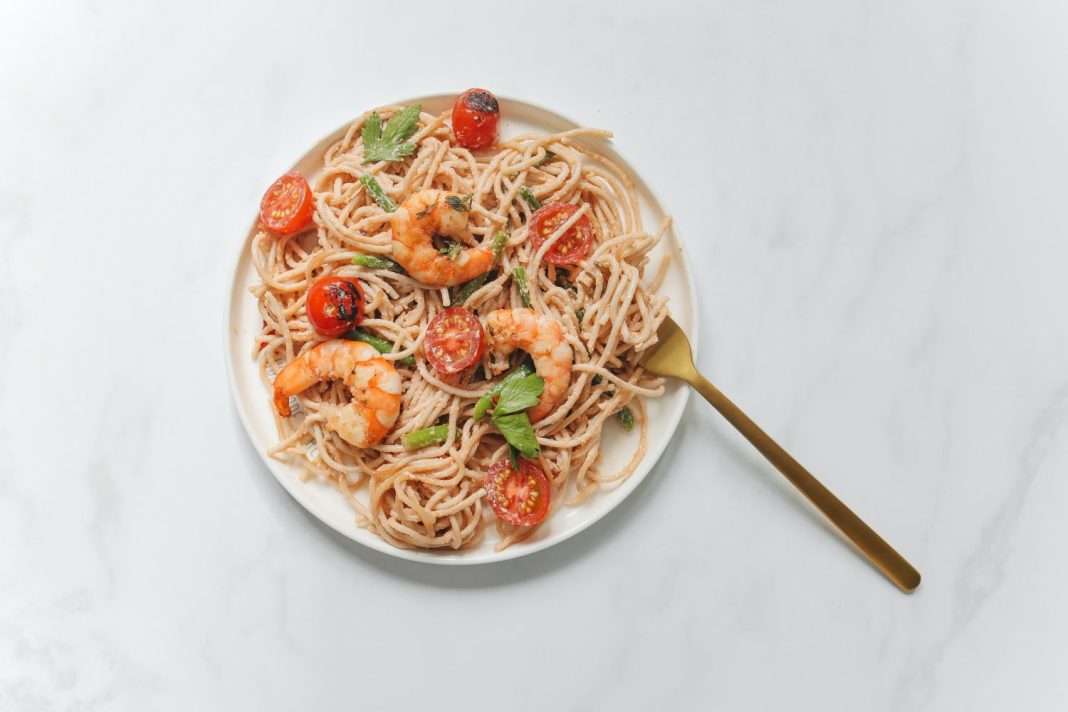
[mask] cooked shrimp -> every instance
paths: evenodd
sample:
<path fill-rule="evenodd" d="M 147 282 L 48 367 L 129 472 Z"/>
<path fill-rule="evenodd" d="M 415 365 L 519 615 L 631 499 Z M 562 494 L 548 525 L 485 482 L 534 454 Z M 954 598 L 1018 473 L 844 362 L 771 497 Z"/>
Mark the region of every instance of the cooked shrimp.
<path fill-rule="evenodd" d="M 455 286 L 486 272 L 491 268 L 494 258 L 492 252 L 476 247 L 461 247 L 454 258 L 440 252 L 433 244 L 434 235 L 454 239 L 461 244 L 471 240 L 467 227 L 468 213 L 461 195 L 440 190 L 424 190 L 411 195 L 391 216 L 393 258 L 417 280 L 433 286 Z"/>
<path fill-rule="evenodd" d="M 381 357 L 374 347 L 362 342 L 333 339 L 321 343 L 289 362 L 276 377 L 274 383 L 274 404 L 279 414 L 287 418 L 291 413 L 289 398 L 324 380 L 342 380 L 352 391 L 353 401 L 345 405 L 321 403 L 318 411 L 325 416 L 327 426 L 345 440 L 358 447 L 367 447 L 378 442 L 389 432 L 399 415 L 401 400 L 401 378 L 392 364 Z"/>
<path fill-rule="evenodd" d="M 564 397 L 570 382 L 570 373 L 573 361 L 572 347 L 565 341 L 562 329 L 556 321 L 547 315 L 539 315 L 533 309 L 515 308 L 511 309 L 500 309 L 490 312 L 485 319 L 487 338 L 487 348 L 506 356 L 517 348 L 528 352 L 533 360 L 536 373 L 544 379 L 544 388 L 538 403 L 526 412 L 533 423 L 548 415 Z"/>

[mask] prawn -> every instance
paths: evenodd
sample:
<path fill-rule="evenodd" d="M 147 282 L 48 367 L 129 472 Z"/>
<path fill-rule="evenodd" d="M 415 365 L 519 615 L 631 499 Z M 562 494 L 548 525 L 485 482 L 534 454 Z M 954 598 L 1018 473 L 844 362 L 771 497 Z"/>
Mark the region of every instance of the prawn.
<path fill-rule="evenodd" d="M 493 252 L 477 247 L 458 247 L 455 255 L 442 254 L 432 241 L 435 236 L 457 238 L 457 244 L 472 240 L 467 227 L 469 210 L 463 197 L 458 194 L 439 190 L 422 190 L 410 196 L 391 216 L 393 258 L 415 279 L 433 286 L 456 286 L 486 272 L 492 267 L 494 260 Z"/>
<path fill-rule="evenodd" d="M 342 380 L 353 393 L 353 401 L 344 405 L 325 403 L 319 404 L 319 412 L 325 416 L 327 426 L 346 441 L 358 447 L 368 447 L 380 441 L 390 430 L 399 416 L 401 401 L 401 378 L 392 364 L 381 357 L 375 348 L 363 342 L 334 339 L 320 343 L 291 361 L 279 372 L 274 382 L 274 406 L 280 415 L 287 417 L 291 415 L 289 398 L 324 380 Z"/>
<path fill-rule="evenodd" d="M 530 421 L 535 422 L 545 417 L 563 400 L 570 382 L 570 373 L 573 361 L 573 350 L 566 341 L 560 324 L 548 315 L 540 315 L 532 309 L 522 308 L 492 310 L 486 317 L 487 348 L 506 356 L 516 349 L 521 349 L 529 353 L 533 360 L 536 373 L 544 380 L 544 387 L 538 403 L 527 411 Z"/>

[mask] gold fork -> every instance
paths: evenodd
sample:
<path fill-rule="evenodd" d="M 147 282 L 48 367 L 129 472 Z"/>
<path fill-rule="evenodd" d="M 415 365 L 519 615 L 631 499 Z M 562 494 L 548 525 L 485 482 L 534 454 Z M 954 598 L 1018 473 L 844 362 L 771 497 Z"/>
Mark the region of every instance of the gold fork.
<path fill-rule="evenodd" d="M 921 577 L 919 572 L 904 558 L 760 428 L 716 387 L 699 373 L 694 365 L 690 345 L 685 332 L 668 316 L 658 331 L 658 343 L 642 357 L 641 363 L 647 370 L 662 376 L 679 378 L 693 387 L 851 541 L 880 571 L 903 591 L 911 592 L 919 585 Z"/>

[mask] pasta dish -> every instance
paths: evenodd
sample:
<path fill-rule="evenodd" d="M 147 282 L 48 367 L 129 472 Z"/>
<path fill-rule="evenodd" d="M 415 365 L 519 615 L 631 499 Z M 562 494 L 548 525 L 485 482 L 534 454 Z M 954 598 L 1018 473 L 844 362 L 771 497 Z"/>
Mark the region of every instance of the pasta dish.
<path fill-rule="evenodd" d="M 588 147 L 611 133 L 585 128 L 550 134 L 498 135 L 501 107 L 491 92 L 472 88 L 458 97 L 452 110 L 433 116 L 417 105 L 383 107 L 360 116 L 325 153 L 321 169 L 311 180 L 295 172 L 281 177 L 265 193 L 251 255 L 259 280 L 252 290 L 264 325 L 251 348 L 275 414 L 279 438 L 268 454 L 301 465 L 307 477 L 325 480 L 353 505 L 358 522 L 397 547 L 464 549 L 491 535 L 499 550 L 531 535 L 560 506 L 579 506 L 605 484 L 626 479 L 645 454 L 647 434 L 645 399 L 663 394 L 663 382 L 637 365 L 643 351 L 653 345 L 668 303 L 656 294 L 668 263 L 652 264 L 650 254 L 666 233 L 668 221 L 646 232 L 631 181 L 615 164 Z M 634 454 L 620 471 L 600 469 L 604 428 L 631 430 Z"/>

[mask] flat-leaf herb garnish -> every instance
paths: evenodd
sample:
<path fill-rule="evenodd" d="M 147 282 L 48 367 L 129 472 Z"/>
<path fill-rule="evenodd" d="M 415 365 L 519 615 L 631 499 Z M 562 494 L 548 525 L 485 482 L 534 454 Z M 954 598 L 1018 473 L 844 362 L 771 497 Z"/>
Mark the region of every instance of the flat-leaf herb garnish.
<path fill-rule="evenodd" d="M 544 387 L 544 380 L 535 374 L 522 375 L 523 371 L 517 370 L 502 382 L 502 386 L 493 407 L 491 418 L 512 448 L 527 458 L 535 457 L 540 449 L 536 436 L 525 409 L 537 404 Z"/>
<path fill-rule="evenodd" d="M 540 449 L 539 445 L 528 416 L 526 412 L 521 412 L 498 416 L 495 412 L 492 419 L 508 443 L 525 457 L 530 458 L 536 457 Z"/>
<path fill-rule="evenodd" d="M 405 141 L 418 130 L 421 105 L 416 104 L 397 111 L 384 127 L 380 117 L 375 111 L 366 121 L 361 132 L 364 148 L 363 164 L 378 161 L 397 161 L 413 153 L 416 148 L 416 144 Z"/>
<path fill-rule="evenodd" d="M 494 414 L 506 415 L 524 410 L 537 404 L 544 387 L 544 380 L 536 374 L 532 374 L 519 379 L 505 382 L 499 394 L 499 398 L 494 406 Z"/>

